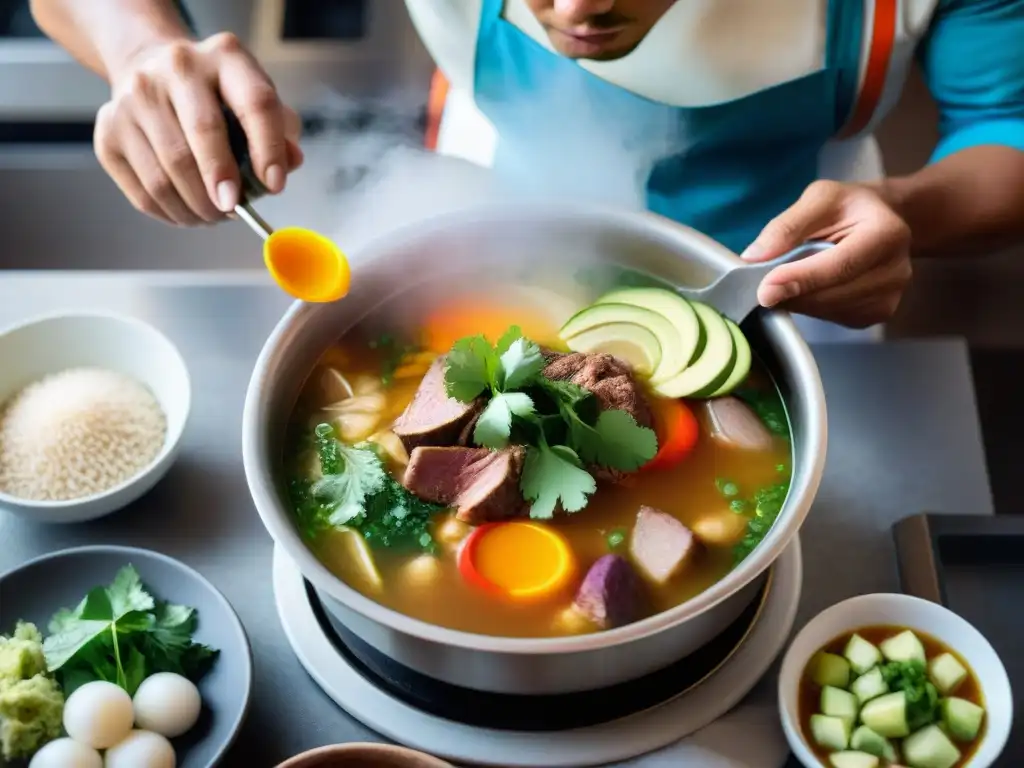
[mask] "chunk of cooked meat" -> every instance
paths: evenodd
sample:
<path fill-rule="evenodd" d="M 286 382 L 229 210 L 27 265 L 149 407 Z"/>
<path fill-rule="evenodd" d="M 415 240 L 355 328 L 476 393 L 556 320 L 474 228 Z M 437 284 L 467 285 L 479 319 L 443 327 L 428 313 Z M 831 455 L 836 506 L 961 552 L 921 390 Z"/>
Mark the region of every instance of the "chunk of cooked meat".
<path fill-rule="evenodd" d="M 738 398 L 730 396 L 710 400 L 705 402 L 705 411 L 709 426 L 709 432 L 712 439 L 722 446 L 744 450 L 767 450 L 772 447 L 773 437 L 759 417 L 748 405 Z"/>
<path fill-rule="evenodd" d="M 520 446 L 511 446 L 498 452 L 482 448 L 452 447 L 419 447 L 413 450 L 402 482 L 410 492 L 423 499 L 455 508 L 457 520 L 474 525 L 528 516 L 529 508 L 522 496 L 519 486 L 525 458 L 525 449 Z"/>
<path fill-rule="evenodd" d="M 548 362 L 542 373 L 548 379 L 569 381 L 592 392 L 597 400 L 601 410 L 624 410 L 631 414 L 640 426 L 652 427 L 653 419 L 651 410 L 629 366 L 609 354 L 597 353 L 592 354 L 578 353 L 563 354 L 549 353 L 545 356 Z"/>
<path fill-rule="evenodd" d="M 635 564 L 646 577 L 658 584 L 664 584 L 682 570 L 683 566 L 696 555 L 697 545 L 693 533 L 673 516 L 648 506 L 641 506 L 630 539 L 630 553 Z"/>
<path fill-rule="evenodd" d="M 631 414 L 638 424 L 643 427 L 653 428 L 653 416 L 649 405 L 631 371 L 627 365 L 611 355 L 600 353 L 589 354 L 583 353 L 562 354 L 545 349 L 544 353 L 547 364 L 542 374 L 549 379 L 569 381 L 588 390 L 594 394 L 601 410 L 624 410 Z M 589 470 L 597 480 L 620 484 L 626 482 L 631 474 L 606 467 L 590 466 Z"/>
<path fill-rule="evenodd" d="M 434 361 L 423 378 L 412 400 L 404 411 L 393 424 L 392 430 L 401 440 L 407 451 L 422 446 L 452 446 L 457 444 L 468 424 L 474 421 L 484 405 L 480 399 L 468 404 L 463 403 L 447 395 L 444 382 L 445 358 L 441 357 Z"/>
<path fill-rule="evenodd" d="M 574 604 L 587 618 L 602 629 L 619 627 L 637 620 L 642 614 L 646 601 L 642 583 L 632 565 L 623 556 L 608 554 L 598 559 L 588 571 L 577 593 Z"/>

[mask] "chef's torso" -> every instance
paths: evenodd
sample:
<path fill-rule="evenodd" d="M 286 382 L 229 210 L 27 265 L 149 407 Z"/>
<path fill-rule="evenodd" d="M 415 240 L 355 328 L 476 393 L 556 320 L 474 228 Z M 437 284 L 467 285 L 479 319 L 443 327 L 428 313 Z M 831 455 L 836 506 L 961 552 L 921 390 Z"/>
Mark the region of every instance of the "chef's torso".
<path fill-rule="evenodd" d="M 531 192 L 602 198 L 603 202 L 638 204 L 699 228 L 740 251 L 767 220 L 793 202 L 802 187 L 818 178 L 865 182 L 883 175 L 881 157 L 871 131 L 898 98 L 917 42 L 925 31 L 938 0 L 681 0 L 673 4 L 632 53 L 613 61 L 570 61 L 555 54 L 544 29 L 522 0 L 406 0 L 414 23 L 449 85 L 437 140 L 437 151 L 496 168 L 521 184 L 535 184 Z M 851 136 L 833 137 L 850 129 L 846 115 L 870 89 L 870 110 Z"/>

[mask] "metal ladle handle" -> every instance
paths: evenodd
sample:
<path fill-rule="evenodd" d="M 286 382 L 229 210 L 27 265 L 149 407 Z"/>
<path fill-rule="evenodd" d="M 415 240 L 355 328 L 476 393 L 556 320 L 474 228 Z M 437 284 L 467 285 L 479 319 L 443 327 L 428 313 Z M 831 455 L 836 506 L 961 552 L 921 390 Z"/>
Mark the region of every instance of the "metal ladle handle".
<path fill-rule="evenodd" d="M 240 171 L 241 185 L 239 202 L 234 209 L 234 213 L 265 241 L 273 234 L 273 227 L 251 206 L 251 202 L 267 194 L 268 190 L 257 175 L 253 166 L 247 137 L 241 124 L 236 115 L 226 106 L 221 107 L 226 126 L 230 148 Z"/>

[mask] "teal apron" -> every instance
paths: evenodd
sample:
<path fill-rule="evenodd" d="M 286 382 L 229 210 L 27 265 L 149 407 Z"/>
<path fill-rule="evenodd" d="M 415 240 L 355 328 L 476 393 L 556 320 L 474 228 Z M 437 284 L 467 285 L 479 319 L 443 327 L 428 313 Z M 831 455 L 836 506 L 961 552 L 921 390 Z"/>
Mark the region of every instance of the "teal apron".
<path fill-rule="evenodd" d="M 476 52 L 474 102 L 495 127 L 499 138 L 492 167 L 508 181 L 538 195 L 590 191 L 601 201 L 641 206 L 706 233 L 738 253 L 751 243 L 765 224 L 797 200 L 806 187 L 818 178 L 818 156 L 822 146 L 842 128 L 856 100 L 860 69 L 864 6 L 861 0 L 828 0 L 825 66 L 820 71 L 729 102 L 704 107 L 683 108 L 652 101 L 606 81 L 549 50 L 503 19 L 504 0 L 484 0 Z M 824 340 L 862 339 L 864 334 L 806 318 L 797 318 L 804 332 Z"/>
<path fill-rule="evenodd" d="M 606 81 L 541 45 L 503 18 L 504 0 L 484 0 L 476 52 L 474 101 L 499 133 L 493 168 L 505 178 L 525 185 L 529 179 L 548 188 L 569 175 L 576 190 L 602 186 L 595 193 L 614 203 L 617 195 L 709 235 L 740 253 L 769 220 L 793 203 L 818 175 L 818 156 L 823 144 L 837 133 L 851 111 L 857 93 L 864 8 L 861 0 L 828 0 L 825 68 L 811 74 L 735 100 L 706 107 L 682 108 L 653 101 Z"/>

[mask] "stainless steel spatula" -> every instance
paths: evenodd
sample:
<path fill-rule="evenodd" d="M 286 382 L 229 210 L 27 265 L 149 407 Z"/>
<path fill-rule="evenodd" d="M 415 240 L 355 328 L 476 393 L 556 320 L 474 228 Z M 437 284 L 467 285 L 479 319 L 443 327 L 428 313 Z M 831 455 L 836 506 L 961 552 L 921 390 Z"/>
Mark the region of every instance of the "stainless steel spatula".
<path fill-rule="evenodd" d="M 757 290 L 764 277 L 771 271 L 778 266 L 820 253 L 833 247 L 832 243 L 821 241 L 810 241 L 774 259 L 766 262 L 740 265 L 725 273 L 710 285 L 699 289 L 680 288 L 679 292 L 688 299 L 708 304 L 738 324 L 759 306 L 757 299 Z"/>

